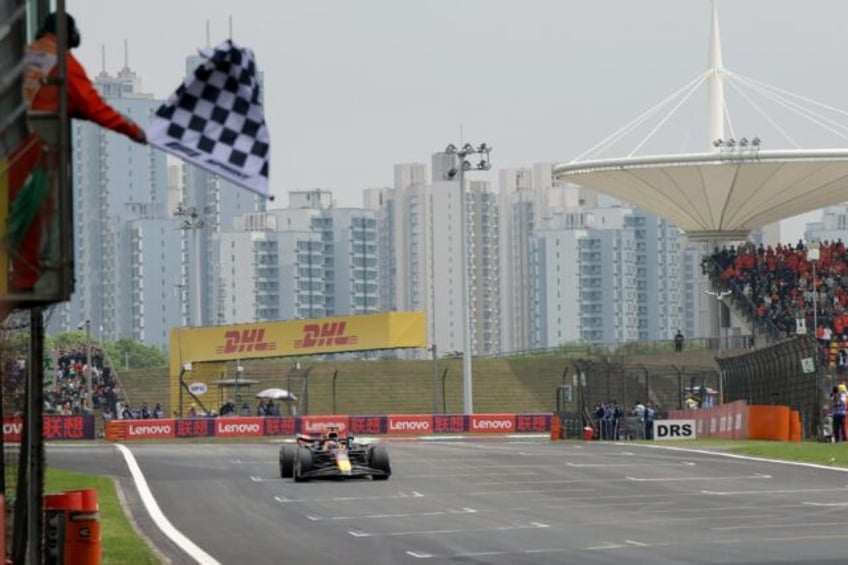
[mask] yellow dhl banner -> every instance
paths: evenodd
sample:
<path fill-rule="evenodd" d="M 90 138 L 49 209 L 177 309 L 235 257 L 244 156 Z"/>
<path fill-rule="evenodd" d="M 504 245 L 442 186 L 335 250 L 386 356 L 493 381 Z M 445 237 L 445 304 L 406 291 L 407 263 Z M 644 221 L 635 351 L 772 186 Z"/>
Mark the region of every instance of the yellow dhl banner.
<path fill-rule="evenodd" d="M 391 312 L 354 316 L 343 316 L 314 319 L 193 328 L 176 328 L 171 331 L 170 337 L 171 367 L 177 370 L 185 363 L 293 356 L 400 348 L 421 348 L 427 346 L 425 317 L 423 312 Z"/>

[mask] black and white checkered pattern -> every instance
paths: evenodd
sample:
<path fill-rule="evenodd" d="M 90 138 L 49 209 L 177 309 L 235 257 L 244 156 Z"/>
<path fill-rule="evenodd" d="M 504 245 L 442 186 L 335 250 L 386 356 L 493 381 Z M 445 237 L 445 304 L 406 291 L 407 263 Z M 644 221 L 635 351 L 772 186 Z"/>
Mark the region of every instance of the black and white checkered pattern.
<path fill-rule="evenodd" d="M 183 83 L 156 112 L 147 131 L 149 143 L 230 180 L 264 196 L 270 197 L 268 182 L 270 140 L 264 117 L 254 55 L 250 49 L 240 48 L 228 40 L 214 48 L 200 51 L 204 61 Z"/>

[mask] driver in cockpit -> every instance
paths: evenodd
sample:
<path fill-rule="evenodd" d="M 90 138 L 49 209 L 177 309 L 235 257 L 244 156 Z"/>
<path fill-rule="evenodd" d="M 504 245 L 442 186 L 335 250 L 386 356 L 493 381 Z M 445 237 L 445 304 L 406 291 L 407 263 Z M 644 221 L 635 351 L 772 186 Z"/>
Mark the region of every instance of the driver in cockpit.
<path fill-rule="evenodd" d="M 331 430 L 326 433 L 324 444 L 324 450 L 333 452 L 338 451 L 341 446 L 339 439 L 339 433 L 335 430 Z"/>

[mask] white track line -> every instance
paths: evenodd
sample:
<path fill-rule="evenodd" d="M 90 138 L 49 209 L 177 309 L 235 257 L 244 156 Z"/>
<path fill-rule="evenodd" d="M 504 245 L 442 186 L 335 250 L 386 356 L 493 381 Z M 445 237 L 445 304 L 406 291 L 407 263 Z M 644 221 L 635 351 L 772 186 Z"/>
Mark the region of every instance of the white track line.
<path fill-rule="evenodd" d="M 171 524 L 159 507 L 133 454 L 127 447 L 121 444 L 114 445 L 122 454 L 129 469 L 143 503 L 153 521 L 163 534 L 201 565 L 220 565 L 220 563 L 195 544 Z"/>

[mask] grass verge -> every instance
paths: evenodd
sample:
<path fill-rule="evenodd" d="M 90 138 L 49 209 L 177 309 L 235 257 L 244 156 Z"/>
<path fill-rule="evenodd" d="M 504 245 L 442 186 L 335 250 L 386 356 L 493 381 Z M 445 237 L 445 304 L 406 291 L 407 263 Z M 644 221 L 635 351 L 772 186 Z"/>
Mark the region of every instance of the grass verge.
<path fill-rule="evenodd" d="M 87 475 L 58 469 L 48 468 L 46 472 L 45 493 L 54 493 L 80 489 L 97 489 L 101 518 L 101 530 L 103 557 L 101 563 L 105 565 L 158 565 L 160 561 L 144 541 L 135 531 L 124 513 L 119 501 L 113 480 L 106 477 Z"/>
<path fill-rule="evenodd" d="M 716 450 L 737 454 L 768 458 L 813 463 L 848 468 L 848 443 L 826 443 L 813 441 L 797 442 L 791 442 L 748 440 L 697 439 L 665 442 L 658 444 L 686 448 Z"/>
<path fill-rule="evenodd" d="M 750 441 L 744 445 L 732 446 L 731 452 L 741 454 L 769 458 L 814 463 L 848 468 L 848 443 L 798 442 Z"/>

